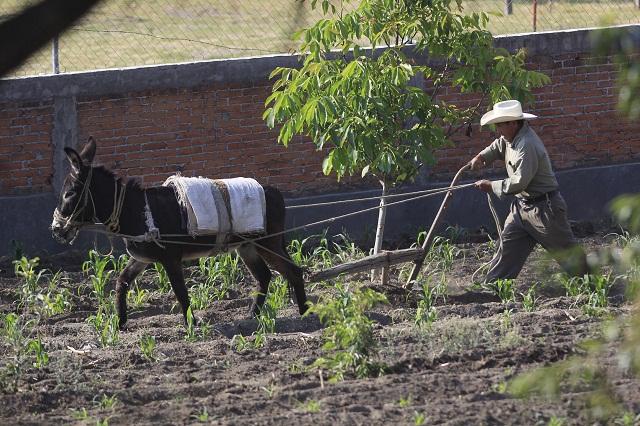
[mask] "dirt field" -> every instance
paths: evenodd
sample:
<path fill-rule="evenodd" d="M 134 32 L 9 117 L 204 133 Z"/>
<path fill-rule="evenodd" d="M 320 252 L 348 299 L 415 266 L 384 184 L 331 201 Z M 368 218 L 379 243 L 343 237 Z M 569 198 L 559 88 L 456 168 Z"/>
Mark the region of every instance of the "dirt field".
<path fill-rule="evenodd" d="M 159 293 L 151 273 L 144 274 L 139 286 L 152 290 L 151 297 L 133 313 L 116 346 L 101 347 L 93 328 L 85 320 L 96 311 L 97 302 L 88 296 L 86 276 L 79 270 L 81 261 L 70 258 L 43 259 L 42 266 L 49 268 L 63 267 L 74 305 L 71 311 L 42 320 L 37 328 L 49 355 L 49 364 L 39 370 L 31 367 L 21 375 L 16 392 L 0 393 L 0 424 L 183 424 L 207 423 L 214 424 L 412 424 L 485 425 L 591 424 L 581 391 L 571 390 L 561 398 L 551 401 L 540 398 L 521 400 L 501 392 L 506 381 L 520 372 L 561 359 L 577 351 L 576 343 L 601 331 L 602 319 L 585 315 L 573 298 L 565 296 L 563 287 L 551 283 L 548 275 L 558 269 L 538 249 L 517 281 L 517 301 L 505 305 L 490 293 L 469 288 L 471 273 L 490 256 L 485 243 L 464 246 L 447 275 L 447 297 L 437 299 L 437 320 L 429 327 L 415 327 L 416 294 L 402 290 L 395 275 L 390 286 L 371 285 L 362 274 L 352 288 L 369 287 L 387 295 L 390 303 L 376 307 L 369 315 L 376 321 L 375 336 L 380 346 L 379 361 L 386 365 L 385 375 L 360 380 L 351 376 L 335 384 L 304 368 L 322 355 L 322 328 L 317 317 L 300 318 L 292 303 L 278 314 L 275 334 L 268 335 L 266 347 L 238 352 L 231 344 L 235 334 L 251 335 L 257 323 L 247 319 L 253 282 L 248 276 L 231 296 L 195 313 L 199 318 L 213 325 L 213 334 L 201 341 L 187 342 L 181 315 L 171 309 L 175 299 L 172 293 Z M 611 386 L 627 411 L 640 412 L 640 385 L 633 378 L 619 375 Z M 0 275 L 0 313 L 16 311 L 16 291 L 20 285 L 5 258 Z M 524 311 L 519 294 L 536 282 L 540 282 L 540 298 L 534 311 Z M 144 334 L 156 336 L 156 362 L 144 358 L 138 344 Z M 630 309 L 615 292 L 608 312 L 616 316 L 627 313 Z M 308 292 L 312 300 L 331 291 L 326 285 L 308 285 Z M 581 240 L 592 251 L 604 242 L 602 234 Z M 616 364 L 612 353 L 602 362 Z"/>

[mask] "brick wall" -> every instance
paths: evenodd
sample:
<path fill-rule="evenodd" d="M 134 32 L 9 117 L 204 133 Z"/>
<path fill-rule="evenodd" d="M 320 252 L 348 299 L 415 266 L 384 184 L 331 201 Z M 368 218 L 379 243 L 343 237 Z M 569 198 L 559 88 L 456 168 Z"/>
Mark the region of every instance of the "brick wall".
<path fill-rule="evenodd" d="M 29 102 L 19 103 L 8 102 L 0 104 L 0 195 L 30 194 L 51 191 L 51 180 L 53 173 L 51 135 L 53 121 L 52 117 L 53 111 L 51 102 Z"/>
<path fill-rule="evenodd" d="M 89 135 L 96 137 L 99 144 L 98 161 L 124 175 L 140 177 L 144 184 L 159 184 L 171 174 L 179 171 L 188 176 L 200 175 L 219 178 L 238 176 L 255 177 L 265 184 L 275 185 L 286 191 L 294 191 L 300 184 L 330 182 L 329 178 L 323 177 L 317 165 L 323 159 L 306 144 L 297 141 L 287 149 L 276 144 L 277 132 L 268 129 L 261 118 L 265 99 L 270 89 L 266 82 L 263 86 L 245 87 L 236 84 L 190 89 L 179 89 L 129 94 L 123 97 L 78 98 L 79 140 L 86 140 Z"/>
<path fill-rule="evenodd" d="M 578 167 L 622 163 L 640 160 L 640 125 L 624 119 L 616 112 L 617 96 L 616 80 L 617 68 L 608 57 L 595 58 L 587 52 L 576 52 L 567 54 L 530 56 L 527 67 L 545 74 L 551 78 L 551 84 L 535 90 L 535 102 L 524 109 L 538 115 L 538 119 L 531 121 L 531 125 L 544 142 L 556 171 Z M 483 131 L 477 124 L 472 127 L 472 137 L 455 136 L 456 146 L 439 151 L 439 161 L 433 170 L 433 174 L 443 178 L 460 167 L 497 136 L 489 131 Z M 462 97 L 456 93 L 445 93 L 443 99 L 454 102 Z M 479 97 L 467 96 L 462 100 L 466 104 L 474 104 L 479 101 Z M 501 164 L 494 166 L 494 172 L 502 172 Z"/>
<path fill-rule="evenodd" d="M 322 154 L 314 151 L 312 144 L 298 138 L 287 149 L 276 144 L 277 132 L 268 129 L 261 118 L 266 97 L 270 94 L 270 85 L 266 77 L 274 65 L 292 66 L 296 61 L 275 57 L 266 62 L 262 59 L 248 59 L 242 64 L 235 63 L 229 66 L 252 68 L 258 60 L 263 67 L 250 78 L 226 70 L 228 77 L 208 77 L 207 64 L 197 64 L 205 75 L 191 84 L 184 78 L 174 78 L 176 85 L 155 81 L 154 72 L 166 72 L 160 67 L 135 70 L 141 81 L 125 84 L 133 71 L 113 71 L 37 78 L 5 83 L 4 90 L 16 99 L 0 103 L 0 196 L 35 194 L 54 191 L 54 175 L 60 168 L 56 163 L 54 151 L 64 145 L 76 145 L 92 135 L 99 141 L 97 161 L 115 170 L 118 174 L 138 177 L 146 184 L 160 183 L 170 174 L 179 171 L 188 176 L 202 175 L 219 178 L 238 176 L 254 177 L 266 184 L 276 185 L 289 195 L 331 192 L 339 187 L 334 178 L 323 176 L 321 170 Z M 557 170 L 580 166 L 623 163 L 640 159 L 640 125 L 621 120 L 616 114 L 615 67 L 604 57 L 597 63 L 592 62 L 584 43 L 585 31 L 572 37 L 581 42 L 568 43 L 562 34 L 552 36 L 564 41 L 561 49 L 549 45 L 549 35 L 532 35 L 523 42 L 515 38 L 498 40 L 502 44 L 539 43 L 531 51 L 528 66 L 550 76 L 553 83 L 536 91 L 536 101 L 529 111 L 543 117 L 532 124 L 545 143 Z M 476 124 L 471 138 L 457 135 L 455 146 L 438 152 L 439 163 L 431 170 L 434 179 L 446 179 L 494 138 L 490 131 L 480 132 Z M 74 129 L 68 131 L 75 137 L 54 141 L 54 129 L 64 122 L 55 112 L 54 102 L 58 97 L 71 98 L 75 109 Z M 442 98 L 454 102 L 473 102 L 473 96 L 462 97 L 454 93 L 443 93 Z M 58 85 L 53 89 L 12 89 L 12 84 L 21 87 L 37 84 Z M 111 79 L 127 87 L 109 86 L 103 79 Z M 184 68 L 194 64 L 171 67 L 172 76 Z"/>

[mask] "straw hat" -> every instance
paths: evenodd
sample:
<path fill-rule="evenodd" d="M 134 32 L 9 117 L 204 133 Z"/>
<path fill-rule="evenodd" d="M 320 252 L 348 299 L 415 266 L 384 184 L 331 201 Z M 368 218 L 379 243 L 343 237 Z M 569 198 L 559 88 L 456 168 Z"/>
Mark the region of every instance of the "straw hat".
<path fill-rule="evenodd" d="M 516 100 L 506 100 L 508 101 L 499 102 L 495 104 L 493 109 L 483 115 L 480 122 L 481 126 L 524 119 L 527 120 L 537 118 L 537 116 L 529 113 L 523 113 L 521 103 Z"/>

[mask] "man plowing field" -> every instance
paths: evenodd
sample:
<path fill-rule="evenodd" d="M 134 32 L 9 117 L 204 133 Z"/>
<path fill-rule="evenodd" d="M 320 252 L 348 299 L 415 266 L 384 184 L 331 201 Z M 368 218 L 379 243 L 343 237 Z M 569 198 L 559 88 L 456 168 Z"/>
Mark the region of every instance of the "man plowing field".
<path fill-rule="evenodd" d="M 517 277 L 533 248 L 539 243 L 552 254 L 565 271 L 572 275 L 581 275 L 589 272 L 584 251 L 576 242 L 567 218 L 567 206 L 562 196 L 547 152 L 541 140 L 527 122 L 536 115 L 523 113 L 521 103 L 515 99 L 498 103 L 481 118 L 481 126 L 494 124 L 500 136 L 471 160 L 470 165 L 473 170 L 477 170 L 499 159 L 504 161 L 508 177 L 499 181 L 480 180 L 475 183 L 475 187 L 485 192 L 494 194 L 501 199 L 510 194 L 515 196 L 506 219 L 498 251 L 490 263 L 485 282 Z"/>

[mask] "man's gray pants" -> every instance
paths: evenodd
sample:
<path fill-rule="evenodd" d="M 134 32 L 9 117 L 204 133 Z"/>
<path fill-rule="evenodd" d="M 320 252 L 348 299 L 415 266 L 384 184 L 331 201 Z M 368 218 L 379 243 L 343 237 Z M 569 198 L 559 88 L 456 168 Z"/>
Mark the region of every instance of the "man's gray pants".
<path fill-rule="evenodd" d="M 571 275 L 582 275 L 588 272 L 586 257 L 582 247 L 576 242 L 567 218 L 567 207 L 565 201 L 558 191 L 538 202 L 530 203 L 518 198 L 512 202 L 509 214 L 505 221 L 501 245 L 489 268 L 485 282 L 490 282 L 500 279 L 509 279 L 517 277 L 529 255 L 537 243 L 541 244 L 558 262 L 563 269 Z"/>

